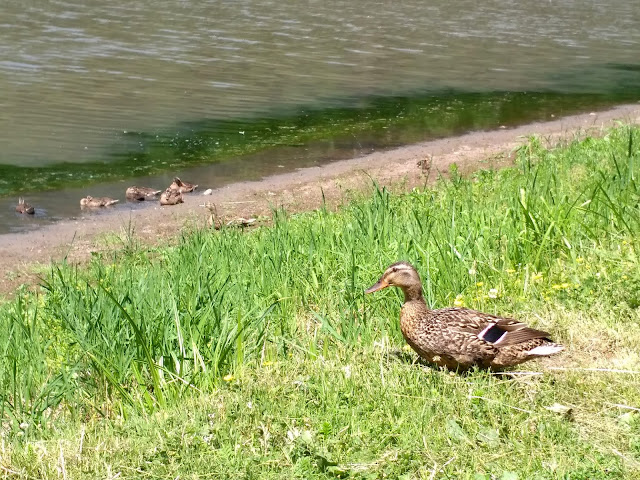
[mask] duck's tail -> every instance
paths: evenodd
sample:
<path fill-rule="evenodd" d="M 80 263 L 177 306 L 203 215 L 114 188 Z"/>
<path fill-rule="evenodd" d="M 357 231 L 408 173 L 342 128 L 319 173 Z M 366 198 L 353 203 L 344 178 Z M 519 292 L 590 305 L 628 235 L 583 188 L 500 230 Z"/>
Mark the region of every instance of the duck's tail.
<path fill-rule="evenodd" d="M 531 356 L 548 356 L 556 354 L 560 352 L 564 349 L 564 345 L 553 343 L 548 343 L 543 345 L 536 347 L 528 351 L 527 354 Z"/>

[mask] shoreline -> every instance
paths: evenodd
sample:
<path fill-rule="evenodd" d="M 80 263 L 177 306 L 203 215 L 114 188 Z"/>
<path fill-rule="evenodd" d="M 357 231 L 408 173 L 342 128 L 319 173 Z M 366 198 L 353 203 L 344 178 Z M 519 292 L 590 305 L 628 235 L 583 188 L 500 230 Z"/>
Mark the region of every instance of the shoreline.
<path fill-rule="evenodd" d="M 437 177 L 438 172 L 447 172 L 450 165 L 455 162 L 463 174 L 477 169 L 507 166 L 511 160 L 510 153 L 532 135 L 540 136 L 551 146 L 578 136 L 593 135 L 617 122 L 640 123 L 640 104 L 627 104 L 604 111 L 569 116 L 548 122 L 537 122 L 513 128 L 473 132 L 458 136 L 414 144 L 335 162 L 319 167 L 311 167 L 272 176 L 256 181 L 234 183 L 214 190 L 212 196 L 203 196 L 201 191 L 185 195 L 185 204 L 169 207 L 156 206 L 137 209 L 121 209 L 81 218 L 63 221 L 29 232 L 0 235 L 0 269 L 5 273 L 0 280 L 0 295 L 11 293 L 21 284 L 34 282 L 37 278 L 35 271 L 44 264 L 66 258 L 71 263 L 85 262 L 95 252 L 114 249 L 113 241 L 105 242 L 105 235 L 126 233 L 131 228 L 137 241 L 151 245 L 176 237 L 186 225 L 206 225 L 208 210 L 199 206 L 206 202 L 215 203 L 221 216 L 229 218 L 266 216 L 275 208 L 283 207 L 290 212 L 308 211 L 320 207 L 324 201 L 332 207 L 349 200 L 353 193 L 367 191 L 375 180 L 380 186 L 402 186 L 405 190 L 424 184 Z M 431 157 L 431 167 L 427 173 L 416 163 Z"/>

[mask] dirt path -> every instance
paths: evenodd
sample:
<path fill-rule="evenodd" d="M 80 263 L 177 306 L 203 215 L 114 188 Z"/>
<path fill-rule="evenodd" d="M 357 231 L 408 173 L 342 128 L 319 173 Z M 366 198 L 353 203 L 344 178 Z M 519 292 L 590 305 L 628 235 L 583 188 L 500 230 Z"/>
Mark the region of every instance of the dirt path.
<path fill-rule="evenodd" d="M 125 239 L 127 232 L 133 231 L 136 239 L 153 244 L 173 240 L 186 225 L 205 225 L 208 218 L 208 210 L 199 206 L 207 201 L 216 203 L 219 213 L 228 218 L 268 216 L 273 207 L 283 207 L 292 212 L 319 208 L 324 198 L 332 207 L 348 200 L 353 193 L 372 188 L 372 179 L 383 185 L 409 189 L 436 177 L 438 171 L 445 173 L 453 162 L 465 173 L 478 168 L 496 167 L 509 164 L 512 151 L 527 140 L 530 135 L 539 135 L 552 145 L 588 134 L 595 134 L 619 120 L 630 123 L 640 123 L 640 103 L 618 107 L 607 111 L 566 117 L 550 122 L 530 124 L 516 128 L 472 133 L 456 137 L 426 142 L 337 162 L 321 167 L 308 168 L 266 178 L 259 181 L 232 184 L 214 191 L 212 196 L 204 196 L 200 193 L 186 196 L 185 203 L 177 206 L 129 210 L 125 206 L 116 208 L 110 213 L 61 222 L 33 232 L 0 236 L 0 295 L 11 294 L 21 283 L 33 284 L 44 265 L 66 258 L 71 262 L 84 262 L 96 251 L 117 248 L 117 242 L 108 241 L 108 234 L 115 233 Z M 417 164 L 425 159 L 430 159 L 430 173 Z"/>

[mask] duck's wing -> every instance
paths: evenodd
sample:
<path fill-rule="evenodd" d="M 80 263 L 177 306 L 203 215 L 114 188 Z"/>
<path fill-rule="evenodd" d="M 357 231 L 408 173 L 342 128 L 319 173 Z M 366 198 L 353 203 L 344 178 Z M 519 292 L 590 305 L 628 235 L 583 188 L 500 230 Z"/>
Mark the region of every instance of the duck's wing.
<path fill-rule="evenodd" d="M 447 327 L 452 330 L 473 335 L 480 339 L 492 344 L 499 346 L 505 346 L 518 344 L 536 338 L 549 338 L 550 334 L 547 332 L 531 328 L 524 323 L 511 318 L 505 318 L 473 310 L 461 308 L 450 308 L 439 310 L 440 316 L 446 316 L 447 320 Z"/>

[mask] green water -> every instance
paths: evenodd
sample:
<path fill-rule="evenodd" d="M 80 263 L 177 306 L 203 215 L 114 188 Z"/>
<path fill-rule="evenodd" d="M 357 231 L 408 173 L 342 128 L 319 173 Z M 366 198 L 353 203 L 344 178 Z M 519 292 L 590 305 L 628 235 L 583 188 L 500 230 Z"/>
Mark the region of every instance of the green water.
<path fill-rule="evenodd" d="M 172 134 L 140 132 L 125 132 L 103 162 L 61 163 L 30 167 L 0 165 L 0 195 L 5 196 L 37 191 L 54 190 L 180 170 L 189 167 L 233 161 L 237 157 L 283 146 L 296 146 L 312 148 L 315 141 L 335 142 L 345 148 L 383 149 L 413 142 L 444 137 L 475 130 L 483 130 L 526 123 L 594 109 L 602 109 L 616 104 L 636 101 L 640 96 L 640 84 L 634 88 L 626 85 L 618 91 L 604 94 L 590 93 L 503 92 L 471 93 L 451 91 L 422 95 L 361 98 L 350 107 L 318 108 L 301 108 L 295 111 L 277 112 L 267 118 L 252 118 L 233 120 L 206 120 L 179 125 Z"/>

